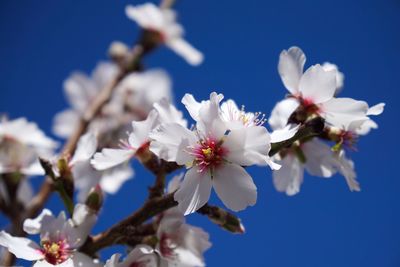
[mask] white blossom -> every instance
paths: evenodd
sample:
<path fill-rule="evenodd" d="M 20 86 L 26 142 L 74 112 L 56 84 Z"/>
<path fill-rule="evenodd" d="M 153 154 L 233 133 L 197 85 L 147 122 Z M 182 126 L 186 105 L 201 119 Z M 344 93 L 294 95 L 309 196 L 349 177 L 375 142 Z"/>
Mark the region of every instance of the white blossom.
<path fill-rule="evenodd" d="M 175 194 L 175 200 L 179 202 L 178 206 L 185 215 L 195 211 L 204 205 L 209 199 L 212 186 L 217 194 L 227 207 L 233 210 L 238 211 L 256 203 L 257 191 L 252 179 L 242 166 L 259 165 L 271 165 L 274 169 L 279 167 L 271 161 L 268 155 L 270 147 L 270 137 L 266 128 L 260 126 L 246 127 L 230 130 L 227 125 L 220 117 L 220 109 L 219 104 L 223 96 L 212 92 L 210 100 L 195 104 L 201 105 L 197 112 L 194 108 L 186 103 L 188 111 L 197 122 L 195 131 L 192 131 L 177 123 L 162 124 L 150 134 L 152 141 L 149 149 L 158 156 L 167 161 L 173 161 L 180 165 L 185 165 L 189 167 L 181 186 Z"/>
<path fill-rule="evenodd" d="M 79 139 L 76 150 L 72 158 L 69 162 L 69 165 L 72 171 L 74 177 L 75 187 L 79 190 L 78 199 L 81 203 L 85 200 L 90 189 L 99 184 L 103 191 L 107 193 L 114 194 L 117 192 L 124 182 L 133 177 L 134 173 L 132 168 L 128 165 L 123 165 L 104 171 L 99 171 L 93 168 L 90 163 L 91 158 L 95 154 L 97 147 L 97 136 L 93 132 L 89 131 Z"/>
<path fill-rule="evenodd" d="M 150 142 L 149 135 L 152 130 L 162 123 L 176 123 L 185 127 L 187 126 L 187 121 L 182 118 L 182 113 L 179 111 L 165 99 L 164 99 L 154 104 L 154 109 L 149 114 L 145 121 L 132 121 L 132 130 L 127 141 L 123 140 L 121 142 L 121 148 L 116 149 L 112 148 L 104 148 L 100 153 L 96 153 L 90 164 L 98 170 L 105 170 L 116 166 L 126 162 L 139 153 L 147 150 Z"/>
<path fill-rule="evenodd" d="M 57 135 L 64 138 L 69 136 L 73 133 L 75 125 L 77 125 L 80 118 L 84 116 L 85 110 L 93 101 L 103 88 L 109 84 L 116 76 L 118 72 L 118 67 L 112 63 L 104 62 L 100 62 L 96 67 L 90 77 L 84 73 L 78 72 L 73 73 L 64 83 L 64 92 L 71 107 L 59 113 L 57 113 L 54 119 L 53 131 Z M 99 130 L 104 123 L 104 118 L 97 118 L 92 123 L 92 128 Z M 109 119 L 108 123 L 113 123 L 113 121 Z"/>
<path fill-rule="evenodd" d="M 339 71 L 339 69 L 337 65 L 329 62 L 325 62 L 322 66 L 325 71 L 332 71 L 332 70 L 336 72 L 336 88 L 335 95 L 337 95 L 342 89 L 344 85 L 344 78 L 345 78 L 343 73 Z"/>
<path fill-rule="evenodd" d="M 19 179 L 16 198 L 21 204 L 26 205 L 30 202 L 33 192 L 30 184 L 24 176 L 30 176 L 43 175 L 44 171 L 38 160 L 39 156 L 43 157 L 47 157 L 51 155 L 58 144 L 48 137 L 39 129 L 35 123 L 29 122 L 24 118 L 20 118 L 13 120 L 2 119 L 0 122 L 0 174 L 7 174 L 12 175 Z M 0 196 L 7 204 L 9 201 L 9 194 L 6 189 L 5 181 L 1 178 L 0 183 Z"/>
<path fill-rule="evenodd" d="M 330 125 L 338 127 L 345 127 L 354 120 L 364 119 L 369 105 L 363 101 L 359 101 L 349 98 L 335 98 L 334 95 L 337 88 L 336 79 L 337 72 L 335 68 L 327 70 L 319 64 L 311 66 L 303 74 L 303 69 L 306 58 L 302 50 L 297 47 L 291 47 L 288 51 L 284 50 L 280 55 L 278 67 L 278 71 L 285 86 L 294 98 L 298 100 L 307 113 L 313 113 L 322 116 Z"/>
<path fill-rule="evenodd" d="M 301 143 L 297 142 L 289 148 L 284 149 L 272 158 L 283 167 L 273 172 L 273 180 L 275 187 L 278 191 L 283 192 L 290 196 L 298 193 L 304 178 L 304 169 L 311 175 L 325 178 L 332 177 L 335 173 L 340 172 L 346 179 L 351 191 L 360 191 L 358 182 L 355 180 L 356 176 L 353 167 L 353 162 L 345 157 L 344 151 L 336 152 L 332 151 L 331 147 L 316 138 Z M 299 105 L 298 101 L 292 98 L 288 98 L 278 103 L 274 108 L 268 121 L 274 130 L 278 130 L 286 127 L 287 122 L 292 112 L 296 110 Z"/>
<path fill-rule="evenodd" d="M 106 263 L 105 267 L 159 267 L 158 260 L 158 256 L 154 252 L 152 248 L 146 245 L 137 245 L 121 262 L 120 260 L 121 254 L 114 254 Z"/>
<path fill-rule="evenodd" d="M 183 27 L 176 22 L 176 15 L 174 11 L 170 9 L 162 9 L 151 3 L 145 3 L 145 4 L 134 6 L 128 5 L 126 8 L 126 15 L 137 23 L 142 28 L 159 34 L 161 41 L 172 50 L 184 58 L 190 65 L 198 65 L 202 63 L 203 59 L 203 54 L 192 46 L 185 40 L 183 39 L 184 31 Z"/>
<path fill-rule="evenodd" d="M 37 218 L 25 220 L 23 227 L 25 232 L 29 234 L 40 234 L 40 245 L 27 238 L 21 237 L 14 237 L 4 231 L 0 232 L 0 245 L 6 248 L 18 258 L 30 261 L 35 261 L 34 267 L 64 266 L 62 267 L 94 266 L 102 266 L 84 254 L 77 251 L 78 248 L 83 245 L 92 227 L 96 221 L 97 217 L 94 212 L 84 205 L 79 204 L 75 206 L 73 217 L 67 220 L 65 215 L 62 211 L 58 217 L 54 217 L 50 211 L 45 208 Z"/>

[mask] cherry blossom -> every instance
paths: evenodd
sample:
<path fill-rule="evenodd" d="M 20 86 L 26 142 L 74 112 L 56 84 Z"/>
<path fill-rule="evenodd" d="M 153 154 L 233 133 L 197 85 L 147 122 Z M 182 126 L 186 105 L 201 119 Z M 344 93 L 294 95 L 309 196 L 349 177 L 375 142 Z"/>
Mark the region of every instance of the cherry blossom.
<path fill-rule="evenodd" d="M 30 261 L 35 261 L 34 267 L 47 266 L 102 266 L 89 257 L 77 251 L 78 248 L 83 245 L 92 227 L 98 218 L 94 212 L 84 205 L 79 204 L 75 206 L 73 217 L 67 220 L 64 212 L 61 212 L 58 217 L 54 217 L 50 211 L 45 208 L 36 219 L 27 219 L 24 223 L 24 231 L 29 234 L 40 234 L 40 245 L 27 238 L 21 237 L 14 237 L 4 231 L 0 232 L 0 245 L 5 247 L 18 258 Z"/>
<path fill-rule="evenodd" d="M 183 27 L 176 22 L 176 15 L 174 11 L 170 9 L 162 9 L 151 3 L 145 3 L 145 4 L 134 6 L 128 5 L 126 8 L 126 15 L 131 19 L 138 23 L 139 26 L 150 32 L 156 33 L 158 35 L 159 41 L 163 43 L 176 53 L 183 57 L 190 65 L 198 65 L 202 63 L 203 59 L 203 54 L 199 51 L 190 45 L 187 41 L 183 39 L 184 31 Z"/>

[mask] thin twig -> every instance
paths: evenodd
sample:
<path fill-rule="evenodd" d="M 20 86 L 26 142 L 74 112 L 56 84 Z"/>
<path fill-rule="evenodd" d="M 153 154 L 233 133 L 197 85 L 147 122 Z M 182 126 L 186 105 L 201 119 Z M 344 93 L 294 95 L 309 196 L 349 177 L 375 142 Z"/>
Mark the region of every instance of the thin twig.
<path fill-rule="evenodd" d="M 134 229 L 154 216 L 171 208 L 178 204 L 174 199 L 173 192 L 162 197 L 159 197 L 147 200 L 144 205 L 131 215 L 116 224 L 105 231 L 91 238 L 81 249 L 81 251 L 89 255 L 92 255 L 101 249 L 109 246 L 115 244 L 123 243 L 123 242 L 126 237 L 122 234 L 129 228 Z"/>

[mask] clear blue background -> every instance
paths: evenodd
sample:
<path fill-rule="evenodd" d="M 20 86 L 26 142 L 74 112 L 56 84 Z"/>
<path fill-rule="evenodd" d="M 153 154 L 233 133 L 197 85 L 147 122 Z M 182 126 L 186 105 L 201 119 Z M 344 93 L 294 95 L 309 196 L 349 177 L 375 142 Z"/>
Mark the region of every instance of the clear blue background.
<path fill-rule="evenodd" d="M 199 98 L 206 98 L 211 90 L 216 90 L 246 106 L 250 110 L 262 110 L 268 114 L 276 102 L 286 94 L 276 69 L 280 51 L 294 45 L 302 47 L 307 56 L 307 65 L 329 61 L 336 63 L 346 75 L 345 88 L 342 95 L 368 101 L 371 105 L 382 101 L 388 104 L 383 115 L 377 119 L 380 129 L 361 139 L 358 145 L 359 153 L 352 153 L 363 191 L 351 194 L 341 176 L 325 179 L 306 176 L 300 195 L 288 197 L 274 190 L 269 170 L 257 168 L 249 169 L 259 189 L 258 205 L 238 214 L 242 218 L 247 230 L 246 235 L 233 235 L 221 230 L 200 215 L 190 216 L 189 221 L 210 231 L 213 247 L 205 255 L 208 266 L 243 266 L 366 267 L 370 266 L 391 267 L 400 266 L 400 182 L 398 156 L 400 55 L 400 4 L 399 0 L 352 1 L 346 0 L 328 1 L 294 0 L 256 1 L 209 0 L 205 1 L 179 1 L 176 7 L 187 32 L 187 39 L 205 53 L 206 60 L 199 68 L 193 68 L 164 47 L 144 60 L 147 67 L 165 67 L 173 77 L 175 94 L 178 103 L 184 93 L 191 92 Z M 0 8 L 0 111 L 6 111 L 12 118 L 23 116 L 36 122 L 50 135 L 53 115 L 67 106 L 62 89 L 62 81 L 74 70 L 91 71 L 98 61 L 106 58 L 106 52 L 111 40 L 121 40 L 131 44 L 137 37 L 138 27 L 124 16 L 125 5 L 136 1 L 76 0 L 1 0 Z M 137 176 L 124 186 L 118 195 L 108 197 L 101 219 L 94 231 L 99 232 L 134 210 L 146 198 L 146 186 L 152 183 L 152 176 L 136 164 Z M 53 197 L 48 205 L 55 212 L 61 207 L 58 197 Z"/>

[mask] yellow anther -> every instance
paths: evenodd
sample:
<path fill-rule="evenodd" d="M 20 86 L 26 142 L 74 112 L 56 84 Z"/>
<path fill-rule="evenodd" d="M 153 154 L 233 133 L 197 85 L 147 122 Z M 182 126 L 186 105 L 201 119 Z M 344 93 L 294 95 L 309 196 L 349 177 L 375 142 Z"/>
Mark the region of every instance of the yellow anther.
<path fill-rule="evenodd" d="M 52 243 L 48 250 L 49 253 L 54 254 L 58 254 L 60 247 L 57 243 Z"/>
<path fill-rule="evenodd" d="M 206 156 L 210 156 L 212 153 L 212 149 L 210 148 L 206 148 L 208 149 L 202 149 L 202 153 Z"/>

